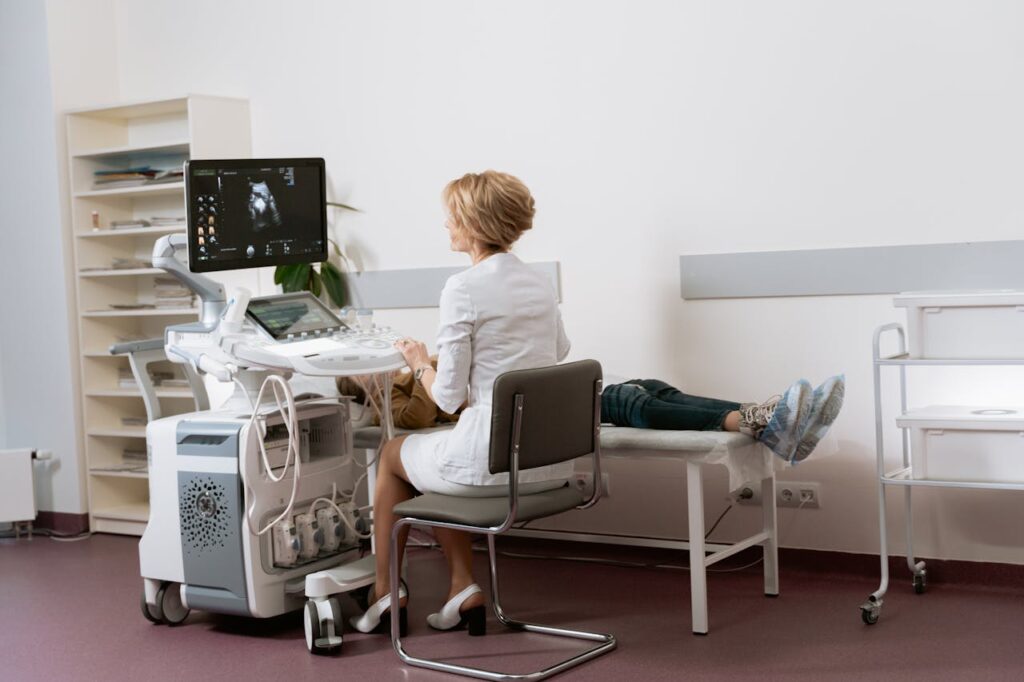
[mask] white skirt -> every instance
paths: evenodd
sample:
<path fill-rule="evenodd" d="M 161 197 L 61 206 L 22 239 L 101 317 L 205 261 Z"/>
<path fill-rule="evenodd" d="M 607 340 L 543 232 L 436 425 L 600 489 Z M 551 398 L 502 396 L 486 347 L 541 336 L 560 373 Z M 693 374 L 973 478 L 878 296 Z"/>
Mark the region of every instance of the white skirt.
<path fill-rule="evenodd" d="M 400 454 L 401 461 L 410 482 L 420 493 L 434 493 L 446 495 L 466 497 L 503 497 L 508 495 L 508 486 L 504 484 L 498 485 L 469 485 L 449 481 L 441 477 L 441 463 L 437 456 L 443 449 L 443 442 L 451 433 L 450 429 L 422 434 L 411 434 L 403 441 Z M 518 488 L 520 494 L 528 495 L 558 488 L 566 484 L 566 478 L 557 480 L 521 483 Z"/>

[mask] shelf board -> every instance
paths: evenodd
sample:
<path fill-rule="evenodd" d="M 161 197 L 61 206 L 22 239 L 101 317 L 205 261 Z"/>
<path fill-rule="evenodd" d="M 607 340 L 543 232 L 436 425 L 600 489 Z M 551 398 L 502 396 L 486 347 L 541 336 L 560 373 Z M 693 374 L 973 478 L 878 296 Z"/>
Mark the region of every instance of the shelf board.
<path fill-rule="evenodd" d="M 142 153 L 188 154 L 190 147 L 190 141 L 186 139 L 172 141 L 161 144 L 127 145 L 76 151 L 70 155 L 75 158 L 85 158 L 129 156 Z"/>
<path fill-rule="evenodd" d="M 90 469 L 89 471 L 90 475 L 98 477 L 131 478 L 135 478 L 148 479 L 148 471 L 114 471 L 106 470 Z"/>
<path fill-rule="evenodd" d="M 142 536 L 145 532 L 148 521 L 130 521 L 115 519 L 106 519 L 93 516 L 90 523 L 91 531 L 97 533 L 105 533 L 118 534 L 132 536 Z"/>
<path fill-rule="evenodd" d="M 82 317 L 96 318 L 97 317 L 159 317 L 164 316 L 168 317 L 183 316 L 198 316 L 200 310 L 197 308 L 175 309 L 168 309 L 163 309 L 114 310 L 104 311 L 88 311 L 81 314 Z"/>
<path fill-rule="evenodd" d="M 152 185 L 144 185 L 133 187 L 127 187 L 99 190 L 93 190 L 73 193 L 75 198 L 108 197 L 143 195 L 166 195 L 183 193 L 184 189 L 184 182 L 177 182 L 173 183 L 168 183 Z"/>
<path fill-rule="evenodd" d="M 117 520 L 144 522 L 148 521 L 149 515 L 149 504 L 141 503 L 134 504 L 127 504 L 103 508 L 95 508 L 92 513 L 95 518 Z"/>
<path fill-rule="evenodd" d="M 122 428 L 110 428 L 88 429 L 87 435 L 95 437 L 132 438 L 140 438 L 144 439 L 146 436 L 146 431 L 145 427 L 124 427 Z"/>
<path fill-rule="evenodd" d="M 135 228 L 117 229 L 103 228 L 75 235 L 81 239 L 111 238 L 128 236 L 151 235 L 162 235 L 186 231 L 187 225 L 183 222 L 178 224 Z"/>
<path fill-rule="evenodd" d="M 94 270 L 85 270 L 78 273 L 79 277 L 88 278 L 99 277 L 138 276 L 166 274 L 165 271 L 159 268 L 135 268 L 129 269 L 127 268 L 117 269 Z"/>
<path fill-rule="evenodd" d="M 138 389 L 133 389 L 124 388 L 120 389 L 112 389 L 88 391 L 84 394 L 88 397 L 134 397 L 141 398 L 143 393 Z M 166 389 L 156 388 L 156 396 L 159 398 L 174 398 L 189 399 L 193 398 L 192 392 L 187 389 Z"/>
<path fill-rule="evenodd" d="M 85 107 L 68 110 L 66 113 L 70 115 L 110 120 L 121 120 L 170 114 L 188 115 L 188 100 L 191 95 L 186 94 L 176 97 L 159 100 L 140 100 L 132 102 L 123 102 L 101 107 Z"/>

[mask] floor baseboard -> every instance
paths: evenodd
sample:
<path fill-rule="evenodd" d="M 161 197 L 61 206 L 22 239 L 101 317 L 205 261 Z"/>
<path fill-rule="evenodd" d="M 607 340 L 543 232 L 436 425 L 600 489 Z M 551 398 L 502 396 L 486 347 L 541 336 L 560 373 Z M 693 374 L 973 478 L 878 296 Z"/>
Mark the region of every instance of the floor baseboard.
<path fill-rule="evenodd" d="M 59 534 L 76 535 L 89 531 L 89 517 L 87 513 L 80 514 L 45 511 L 39 511 L 33 525 L 35 529 L 49 530 Z"/>

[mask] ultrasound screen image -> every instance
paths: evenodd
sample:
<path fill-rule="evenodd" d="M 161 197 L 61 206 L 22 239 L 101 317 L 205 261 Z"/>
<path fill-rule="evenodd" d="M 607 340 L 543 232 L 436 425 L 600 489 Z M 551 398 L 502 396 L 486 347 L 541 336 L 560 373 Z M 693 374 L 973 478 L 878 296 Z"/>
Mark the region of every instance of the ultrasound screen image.
<path fill-rule="evenodd" d="M 212 167 L 217 163 L 204 161 L 190 164 L 188 183 L 190 250 L 190 264 L 195 272 L 321 260 L 326 258 L 326 231 L 322 164 L 242 167 L 241 162 L 224 162 L 224 167 Z"/>
<path fill-rule="evenodd" d="M 256 233 L 272 227 L 280 227 L 282 221 L 274 198 L 266 181 L 254 182 L 250 181 L 249 214 L 252 224 L 252 228 Z"/>

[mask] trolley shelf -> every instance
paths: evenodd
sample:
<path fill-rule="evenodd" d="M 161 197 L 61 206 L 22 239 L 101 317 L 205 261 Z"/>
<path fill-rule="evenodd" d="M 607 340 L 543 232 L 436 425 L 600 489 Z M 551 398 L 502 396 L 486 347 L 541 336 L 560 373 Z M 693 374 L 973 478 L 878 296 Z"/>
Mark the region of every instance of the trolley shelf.
<path fill-rule="evenodd" d="M 1002 365 L 1024 365 L 1024 358 L 958 358 L 928 359 L 910 358 L 908 353 L 891 356 L 877 359 L 875 364 L 883 366 L 950 366 L 989 365 L 993 366 Z"/>
<path fill-rule="evenodd" d="M 1024 490 L 1024 482 L 1016 483 L 1001 483 L 982 481 L 957 481 L 926 479 L 912 479 L 912 467 L 906 467 L 888 473 L 881 479 L 883 484 L 899 486 L 916 486 L 944 488 L 988 489 L 1005 490 Z"/>

